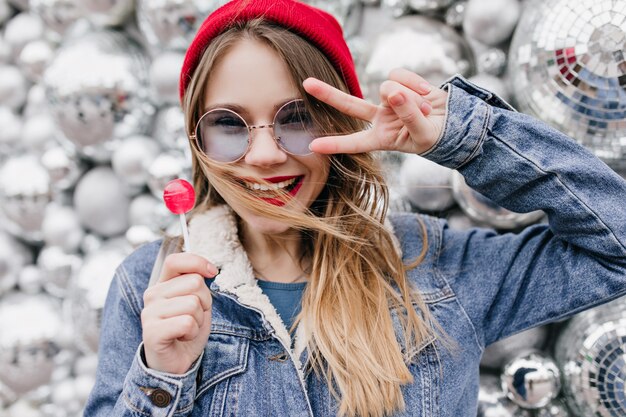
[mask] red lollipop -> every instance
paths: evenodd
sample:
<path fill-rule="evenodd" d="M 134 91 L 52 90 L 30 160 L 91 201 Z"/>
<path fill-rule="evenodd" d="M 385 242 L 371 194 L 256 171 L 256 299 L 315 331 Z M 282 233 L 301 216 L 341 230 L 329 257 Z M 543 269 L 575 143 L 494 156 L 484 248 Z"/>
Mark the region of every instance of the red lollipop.
<path fill-rule="evenodd" d="M 195 193 L 192 185 L 187 181 L 183 179 L 176 179 L 171 181 L 164 187 L 163 198 L 166 206 L 172 213 L 180 215 L 181 226 L 186 250 L 188 249 L 188 231 L 185 217 L 185 213 L 190 211 L 194 207 L 195 201 Z"/>
<path fill-rule="evenodd" d="M 192 185 L 187 181 L 183 179 L 176 179 L 169 182 L 164 188 L 163 197 L 166 206 L 173 214 L 183 214 L 190 211 L 193 207 L 195 203 L 195 193 Z"/>

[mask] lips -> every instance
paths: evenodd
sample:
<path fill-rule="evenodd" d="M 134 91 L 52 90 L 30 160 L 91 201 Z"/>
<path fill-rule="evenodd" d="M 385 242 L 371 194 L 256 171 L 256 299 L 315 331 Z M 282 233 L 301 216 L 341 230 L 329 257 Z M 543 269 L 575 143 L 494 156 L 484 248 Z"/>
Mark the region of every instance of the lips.
<path fill-rule="evenodd" d="M 265 178 L 262 180 L 273 183 L 277 183 L 293 179 L 299 177 L 296 175 L 292 175 L 290 176 L 280 176 Z"/>
<path fill-rule="evenodd" d="M 292 185 L 286 188 L 288 200 L 285 200 L 281 198 L 263 197 L 257 197 L 260 199 L 270 204 L 280 207 L 284 206 L 288 201 L 290 199 L 295 197 L 301 187 L 303 183 L 304 176 L 287 176 L 283 177 L 264 178 L 264 180 L 274 183 L 285 181 L 293 178 L 297 178 L 296 182 Z"/>

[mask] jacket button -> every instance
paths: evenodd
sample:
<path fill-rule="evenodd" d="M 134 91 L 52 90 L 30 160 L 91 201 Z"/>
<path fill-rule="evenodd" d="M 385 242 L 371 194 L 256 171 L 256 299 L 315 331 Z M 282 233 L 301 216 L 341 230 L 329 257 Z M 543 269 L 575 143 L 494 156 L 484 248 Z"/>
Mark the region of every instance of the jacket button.
<path fill-rule="evenodd" d="M 163 408 L 168 406 L 171 402 L 172 398 L 170 393 L 160 388 L 153 389 L 151 388 L 147 388 L 141 387 L 141 390 L 145 392 L 151 401 L 156 407 Z"/>

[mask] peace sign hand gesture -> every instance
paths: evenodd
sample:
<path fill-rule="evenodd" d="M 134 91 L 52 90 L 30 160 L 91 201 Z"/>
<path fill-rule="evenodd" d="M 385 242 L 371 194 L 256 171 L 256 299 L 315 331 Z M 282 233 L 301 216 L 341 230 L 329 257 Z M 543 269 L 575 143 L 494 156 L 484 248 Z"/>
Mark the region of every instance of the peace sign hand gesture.
<path fill-rule="evenodd" d="M 314 140 L 310 147 L 312 151 L 323 154 L 346 153 L 358 153 L 379 150 L 388 150 L 419 154 L 431 148 L 437 141 L 443 128 L 445 118 L 447 95 L 445 91 L 433 87 L 418 75 L 405 69 L 394 69 L 380 87 L 380 105 L 374 105 L 364 100 L 345 93 L 319 80 L 312 78 L 305 80 L 303 84 L 306 91 L 319 100 L 348 115 L 370 122 L 372 128 L 347 135 L 321 137 Z"/>

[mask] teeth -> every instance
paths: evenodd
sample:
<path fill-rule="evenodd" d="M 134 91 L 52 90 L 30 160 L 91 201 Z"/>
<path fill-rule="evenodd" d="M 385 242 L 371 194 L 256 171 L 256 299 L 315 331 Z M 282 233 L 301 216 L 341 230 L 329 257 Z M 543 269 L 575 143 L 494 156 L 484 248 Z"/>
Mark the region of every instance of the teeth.
<path fill-rule="evenodd" d="M 267 184 L 269 185 L 264 184 L 254 183 L 243 181 L 248 189 L 264 191 L 275 191 L 286 187 L 293 184 L 298 178 L 292 178 L 292 179 L 277 183 L 273 184 Z"/>

